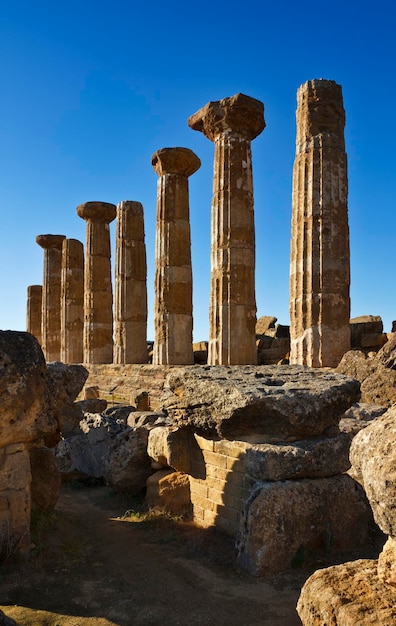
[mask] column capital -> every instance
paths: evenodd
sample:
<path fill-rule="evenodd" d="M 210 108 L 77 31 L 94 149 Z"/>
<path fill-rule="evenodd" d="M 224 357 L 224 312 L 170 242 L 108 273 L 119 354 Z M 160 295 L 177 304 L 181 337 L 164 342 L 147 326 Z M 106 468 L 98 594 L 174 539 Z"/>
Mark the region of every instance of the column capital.
<path fill-rule="evenodd" d="M 158 176 L 161 176 L 167 174 L 176 174 L 188 177 L 197 171 L 201 165 L 201 162 L 197 155 L 190 149 L 181 147 L 174 147 L 172 148 L 164 148 L 156 151 L 152 156 L 151 162 L 154 169 Z"/>
<path fill-rule="evenodd" d="M 78 206 L 76 210 L 78 216 L 85 220 L 99 221 L 103 222 L 108 223 L 114 220 L 116 216 L 116 206 L 113 204 L 104 202 L 96 201 L 91 201 L 82 204 Z"/>
<path fill-rule="evenodd" d="M 264 104 L 260 101 L 240 93 L 230 97 L 225 98 L 219 101 L 210 102 L 203 107 L 196 113 L 189 117 L 188 122 L 189 127 L 193 129 L 201 132 L 209 139 L 213 141 L 221 134 L 228 131 L 234 134 L 239 135 L 251 140 L 258 136 L 265 129 L 264 110 Z"/>
<path fill-rule="evenodd" d="M 57 249 L 61 250 L 63 241 L 66 237 L 64 235 L 42 234 L 36 236 L 36 243 L 44 249 Z"/>

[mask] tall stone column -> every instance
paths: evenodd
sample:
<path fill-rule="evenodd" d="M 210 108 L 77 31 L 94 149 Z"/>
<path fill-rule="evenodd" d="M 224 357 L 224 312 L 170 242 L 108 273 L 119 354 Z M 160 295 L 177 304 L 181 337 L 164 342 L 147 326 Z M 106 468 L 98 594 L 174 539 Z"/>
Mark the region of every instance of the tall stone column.
<path fill-rule="evenodd" d="M 186 365 L 194 363 L 192 344 L 192 278 L 188 178 L 199 169 L 201 161 L 190 149 L 177 147 L 158 150 L 152 157 L 153 168 L 159 177 L 157 191 L 155 297 L 155 336 L 153 358 L 153 364 L 180 364 Z"/>
<path fill-rule="evenodd" d="M 257 363 L 255 328 L 256 316 L 255 281 L 255 242 L 253 186 L 251 152 L 251 141 L 265 129 L 264 104 L 241 93 L 232 97 L 209 103 L 189 118 L 188 123 L 192 129 L 200 131 L 215 144 L 211 234 L 211 288 L 209 318 L 210 328 L 208 363 L 225 365 L 252 364 Z"/>
<path fill-rule="evenodd" d="M 35 336 L 39 343 L 41 344 L 42 340 L 41 321 L 42 315 L 42 285 L 32 285 L 27 288 L 27 331 Z"/>
<path fill-rule="evenodd" d="M 42 303 L 42 349 L 47 362 L 59 361 L 60 357 L 60 336 L 61 332 L 60 311 L 61 272 L 62 252 L 62 243 L 65 238 L 64 235 L 43 234 L 36 237 L 36 241 L 44 250 L 44 265 L 43 280 Z"/>
<path fill-rule="evenodd" d="M 61 297 L 61 360 L 65 363 L 83 363 L 83 338 L 84 316 L 84 253 L 83 244 L 79 241 L 75 239 L 64 239 L 62 249 Z"/>
<path fill-rule="evenodd" d="M 92 201 L 77 206 L 77 215 L 85 220 L 87 225 L 86 234 L 86 250 L 84 278 L 84 363 L 91 364 L 99 364 L 112 363 L 113 357 L 113 315 L 112 308 L 113 300 L 112 291 L 111 268 L 110 232 L 109 223 L 116 218 L 116 206 L 109 203 Z"/>
<path fill-rule="evenodd" d="M 341 86 L 330 80 L 313 80 L 307 82 L 299 88 L 297 95 L 297 124 L 296 155 L 293 174 L 292 221 L 290 273 L 290 322 L 291 346 L 290 363 L 316 367 L 336 367 L 344 353 L 350 349 L 350 294 L 350 261 L 347 201 L 347 162 L 344 139 L 345 116 Z"/>
<path fill-rule="evenodd" d="M 147 271 L 143 207 L 140 202 L 130 201 L 122 201 L 117 206 L 116 239 L 115 299 L 114 321 L 115 329 L 114 363 L 148 363 L 147 336 Z"/>

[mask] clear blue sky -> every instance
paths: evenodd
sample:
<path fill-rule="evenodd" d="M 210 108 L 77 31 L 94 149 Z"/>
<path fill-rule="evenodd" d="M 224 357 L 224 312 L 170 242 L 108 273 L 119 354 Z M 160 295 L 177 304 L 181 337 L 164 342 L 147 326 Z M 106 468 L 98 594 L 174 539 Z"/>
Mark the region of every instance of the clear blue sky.
<path fill-rule="evenodd" d="M 201 169 L 189 179 L 194 287 L 194 340 L 208 338 L 210 207 L 212 191 L 213 144 L 200 133 L 188 129 L 187 118 L 207 102 L 242 92 L 264 102 L 267 128 L 252 144 L 255 194 L 257 265 L 256 287 L 258 315 L 275 315 L 280 323 L 289 324 L 288 305 L 292 167 L 294 158 L 296 92 L 299 85 L 312 78 L 332 79 L 342 85 L 347 122 L 345 135 L 349 166 L 349 212 L 351 239 L 352 316 L 368 314 L 382 315 L 386 332 L 396 317 L 395 272 L 396 215 L 396 127 L 395 123 L 396 77 L 395 5 L 393 1 L 311 0 L 275 2 L 248 0 L 241 2 L 132 1 L 72 0 L 62 3 L 44 0 L 2 0 L 0 10 L 0 200 L 1 222 L 0 259 L 0 329 L 26 330 L 26 286 L 42 283 L 43 251 L 34 241 L 38 233 L 62 234 L 85 241 L 85 224 L 76 214 L 76 205 L 91 199 L 115 203 L 125 199 L 140 201 L 144 206 L 148 266 L 149 320 L 148 337 L 153 338 L 153 300 L 156 176 L 151 166 L 151 154 L 161 147 L 188 146 L 202 159 Z"/>

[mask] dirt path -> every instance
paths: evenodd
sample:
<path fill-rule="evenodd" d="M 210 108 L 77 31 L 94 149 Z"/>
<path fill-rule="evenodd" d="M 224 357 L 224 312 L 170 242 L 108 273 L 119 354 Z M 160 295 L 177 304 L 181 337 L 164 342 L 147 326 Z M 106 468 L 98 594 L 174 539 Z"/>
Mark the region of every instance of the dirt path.
<path fill-rule="evenodd" d="M 0 570 L 0 609 L 23 626 L 100 626 L 159 625 L 163 626 L 192 625 L 231 626 L 245 624 L 252 626 L 292 626 L 302 624 L 294 610 L 301 586 L 311 572 L 297 571 L 266 580 L 253 578 L 235 569 L 232 562 L 232 543 L 228 538 L 209 531 L 195 529 L 187 524 L 181 526 L 170 520 L 133 521 L 118 519 L 128 508 L 126 500 L 115 496 L 105 487 L 76 490 L 69 487 L 63 490 L 56 513 L 38 524 L 34 538 L 37 544 L 36 555 L 26 563 L 5 565 Z"/>

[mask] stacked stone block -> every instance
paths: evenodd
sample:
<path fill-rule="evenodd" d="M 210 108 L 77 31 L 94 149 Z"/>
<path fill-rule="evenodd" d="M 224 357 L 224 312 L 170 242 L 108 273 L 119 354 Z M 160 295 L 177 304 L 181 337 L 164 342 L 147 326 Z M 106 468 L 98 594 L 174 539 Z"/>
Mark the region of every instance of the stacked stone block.
<path fill-rule="evenodd" d="M 34 335 L 40 344 L 42 340 L 41 322 L 42 314 L 42 285 L 32 285 L 28 287 L 27 294 L 27 321 L 26 328 L 28 332 Z"/>
<path fill-rule="evenodd" d="M 192 507 L 194 522 L 203 527 L 208 527 L 214 525 L 231 535 L 236 537 L 240 528 L 242 510 L 248 498 L 254 482 L 247 474 L 244 460 L 246 451 L 249 445 L 245 442 L 207 439 L 196 434 L 194 435 L 195 445 L 192 452 L 190 475 L 190 487 Z"/>
<path fill-rule="evenodd" d="M 64 239 L 62 247 L 61 292 L 61 341 L 60 360 L 65 363 L 82 363 L 83 359 L 83 339 L 84 317 L 84 252 L 83 245 L 80 241 L 73 239 Z"/>
<path fill-rule="evenodd" d="M 210 327 L 208 363 L 214 365 L 255 364 L 257 360 L 255 340 L 256 307 L 255 288 L 255 245 L 254 208 L 251 141 L 265 129 L 264 104 L 241 93 L 231 97 L 209 103 L 188 119 L 190 128 L 201 132 L 215 144 L 213 192 L 211 227 L 211 286 L 209 315 Z"/>
<path fill-rule="evenodd" d="M 155 335 L 153 363 L 157 365 L 180 364 L 188 365 L 193 363 L 192 334 L 193 321 L 192 314 L 192 277 L 188 178 L 199 169 L 201 163 L 198 157 L 190 149 L 177 147 L 158 150 L 152 157 L 152 165 L 159 177 L 157 189 L 155 298 Z"/>
<path fill-rule="evenodd" d="M 367 539 L 369 511 L 364 491 L 352 478 L 344 473 L 349 467 L 348 453 L 350 442 L 348 435 L 339 432 L 337 427 L 343 412 L 359 398 L 359 384 L 352 379 L 328 372 L 316 371 L 297 366 L 259 367 L 196 367 L 172 370 L 165 383 L 162 405 L 173 428 L 185 433 L 195 432 L 186 447 L 189 451 L 189 463 L 181 462 L 168 451 L 169 466 L 189 474 L 191 499 L 194 522 L 205 527 L 215 525 L 237 538 L 238 563 L 256 575 L 279 571 L 310 559 L 314 551 L 344 550 L 364 543 Z M 152 458 L 158 460 L 158 453 L 152 452 Z"/>
<path fill-rule="evenodd" d="M 367 315 L 354 318 L 350 320 L 351 338 L 351 348 L 362 350 L 363 352 L 376 351 L 380 349 L 387 341 L 388 339 L 387 335 L 383 332 L 383 324 L 380 316 Z"/>
<path fill-rule="evenodd" d="M 86 241 L 84 275 L 84 362 L 88 364 L 93 363 L 113 363 L 113 299 L 111 273 L 111 260 L 110 235 L 109 224 L 116 218 L 116 206 L 109 203 L 91 201 L 78 206 L 77 215 L 86 221 Z"/>
<path fill-rule="evenodd" d="M 42 296 L 42 312 L 41 321 L 42 325 L 41 338 L 42 348 L 47 361 L 59 361 L 60 357 L 61 333 L 61 302 L 60 298 L 61 290 L 62 243 L 66 236 L 58 235 L 46 234 L 36 236 L 36 241 L 44 250 L 44 262 Z"/>
<path fill-rule="evenodd" d="M 114 333 L 115 337 L 114 350 L 114 363 L 148 363 L 147 336 L 147 271 L 143 208 L 139 202 L 129 201 L 122 201 L 117 206 L 116 241 L 115 295 L 114 318 Z"/>
<path fill-rule="evenodd" d="M 350 308 L 350 262 L 347 202 L 347 164 L 344 139 L 345 113 L 343 106 L 341 86 L 332 81 L 319 79 L 305 82 L 298 90 L 296 154 L 293 176 L 291 255 L 290 264 L 290 320 L 291 346 L 290 363 L 303 364 L 313 367 L 336 367 L 344 354 L 350 348 L 350 330 L 349 326 Z"/>
<path fill-rule="evenodd" d="M 256 335 L 257 357 L 259 365 L 267 365 L 278 364 L 288 362 L 290 354 L 290 330 L 288 326 L 276 324 L 277 317 L 263 316 L 257 320 L 256 327 Z"/>

